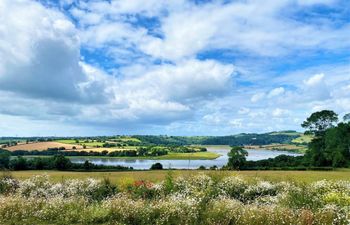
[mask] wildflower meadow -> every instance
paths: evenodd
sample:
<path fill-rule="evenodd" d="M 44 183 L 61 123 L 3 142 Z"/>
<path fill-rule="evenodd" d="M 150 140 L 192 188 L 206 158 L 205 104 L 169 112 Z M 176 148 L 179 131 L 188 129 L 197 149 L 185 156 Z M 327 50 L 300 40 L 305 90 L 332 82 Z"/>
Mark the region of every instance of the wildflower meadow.
<path fill-rule="evenodd" d="M 329 181 L 323 180 L 308 184 L 288 182 L 272 182 L 261 180 L 247 180 L 238 176 L 232 176 L 220 177 L 202 174 L 193 176 L 175 178 L 169 173 L 164 181 L 156 183 L 140 180 L 122 187 L 118 187 L 107 179 L 101 180 L 92 179 L 78 180 L 63 180 L 59 182 L 52 182 L 47 175 L 37 176 L 24 180 L 18 180 L 6 175 L 0 179 L 0 224 L 103 224 L 144 225 L 165 224 L 174 225 L 178 224 L 239 225 L 331 225 L 350 225 L 350 181 Z"/>

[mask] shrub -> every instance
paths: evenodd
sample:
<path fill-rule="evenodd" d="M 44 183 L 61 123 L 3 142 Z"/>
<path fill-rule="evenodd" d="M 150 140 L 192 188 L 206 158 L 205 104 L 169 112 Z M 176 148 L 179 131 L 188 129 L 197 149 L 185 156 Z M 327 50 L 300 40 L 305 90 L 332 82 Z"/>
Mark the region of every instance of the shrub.
<path fill-rule="evenodd" d="M 154 163 L 156 164 L 152 164 L 150 168 L 152 170 L 162 170 L 163 169 L 163 165 L 160 163 Z"/>

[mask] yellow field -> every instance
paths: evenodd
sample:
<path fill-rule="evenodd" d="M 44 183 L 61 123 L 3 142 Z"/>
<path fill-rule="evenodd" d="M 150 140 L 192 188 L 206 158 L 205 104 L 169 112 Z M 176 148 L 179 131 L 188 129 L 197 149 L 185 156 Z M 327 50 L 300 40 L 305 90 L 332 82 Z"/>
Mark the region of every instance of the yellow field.
<path fill-rule="evenodd" d="M 254 179 L 258 178 L 266 180 L 275 181 L 309 182 L 321 180 L 350 180 L 350 169 L 344 169 L 343 170 L 331 171 L 209 171 L 187 170 L 173 170 L 172 173 L 175 176 L 191 176 L 200 173 L 205 173 L 209 175 L 221 177 L 239 175 L 250 179 Z M 52 171 L 20 171 L 10 172 L 13 176 L 19 179 L 27 179 L 34 175 L 48 174 L 53 181 L 59 181 L 67 179 L 80 179 L 93 178 L 98 179 L 109 178 L 114 183 L 122 185 L 131 183 L 137 180 L 147 180 L 153 182 L 158 182 L 164 179 L 169 172 L 169 171 L 164 170 L 162 171 L 141 171 L 119 172 L 74 172 Z"/>
<path fill-rule="evenodd" d="M 258 145 L 254 145 L 244 146 L 245 149 L 258 149 L 275 150 L 294 151 L 302 152 L 306 151 L 307 147 L 305 146 L 299 146 L 291 144 L 272 144 L 268 145 L 264 145 L 260 146 Z"/>
<path fill-rule="evenodd" d="M 5 148 L 5 149 L 10 151 L 21 150 L 33 151 L 34 150 L 40 150 L 38 151 L 46 150 L 49 148 L 54 148 L 65 147 L 67 151 L 67 149 L 72 149 L 74 145 L 77 149 L 82 149 L 83 147 L 79 145 L 75 145 L 62 143 L 56 142 L 36 142 L 34 143 L 22 144 Z"/>
<path fill-rule="evenodd" d="M 79 151 L 82 151 L 91 152 L 89 151 L 98 152 L 106 151 L 111 152 L 115 151 L 132 150 L 136 150 L 136 147 L 134 146 L 129 146 L 125 147 L 120 147 L 104 148 L 105 147 L 95 148 L 88 147 L 85 149 L 79 148 Z"/>
<path fill-rule="evenodd" d="M 292 140 L 293 143 L 301 144 L 302 143 L 307 143 L 311 142 L 311 141 L 313 137 L 312 135 L 303 135 L 299 137 Z"/>

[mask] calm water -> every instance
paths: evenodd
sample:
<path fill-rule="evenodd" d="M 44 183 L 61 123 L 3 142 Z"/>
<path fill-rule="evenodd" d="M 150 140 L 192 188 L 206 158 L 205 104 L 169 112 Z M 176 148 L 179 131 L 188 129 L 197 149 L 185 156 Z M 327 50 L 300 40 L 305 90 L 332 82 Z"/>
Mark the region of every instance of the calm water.
<path fill-rule="evenodd" d="M 86 159 L 93 163 L 99 165 L 110 165 L 114 166 L 119 165 L 123 166 L 132 167 L 135 169 L 150 169 L 151 165 L 157 162 L 161 163 L 164 168 L 185 169 L 196 169 L 202 165 L 208 168 L 215 165 L 219 167 L 226 165 L 228 161 L 229 146 L 222 146 L 218 147 L 214 147 L 207 147 L 208 151 L 217 153 L 221 155 L 221 156 L 213 160 L 160 160 L 138 159 L 131 159 L 109 158 L 97 158 L 79 157 L 75 157 L 71 159 L 72 162 L 77 163 L 84 163 Z M 283 151 L 261 150 L 255 150 L 249 149 L 247 159 L 255 161 L 263 159 L 272 158 L 282 154 L 295 156 L 300 154 Z"/>

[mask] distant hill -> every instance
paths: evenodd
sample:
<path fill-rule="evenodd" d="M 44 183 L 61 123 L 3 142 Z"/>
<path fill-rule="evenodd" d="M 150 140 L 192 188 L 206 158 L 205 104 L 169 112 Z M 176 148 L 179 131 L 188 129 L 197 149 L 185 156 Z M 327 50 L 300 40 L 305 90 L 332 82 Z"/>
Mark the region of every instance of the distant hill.
<path fill-rule="evenodd" d="M 84 137 L 37 137 L 25 138 L 17 137 L 13 138 L 9 137 L 0 138 L 0 144 L 6 144 L 12 147 L 12 143 L 17 144 L 21 142 L 24 143 L 27 141 L 33 142 L 52 141 L 63 139 L 68 140 L 64 143 L 75 144 L 77 139 L 82 140 L 93 140 L 101 142 L 110 142 L 133 146 L 148 145 L 259 145 L 284 144 L 305 145 L 312 140 L 312 136 L 305 135 L 302 133 L 290 130 L 284 131 L 275 131 L 267 133 L 257 134 L 259 133 L 242 133 L 233 135 L 221 136 L 179 136 L 157 135 L 134 135 L 126 136 L 122 135 L 112 136 Z"/>
<path fill-rule="evenodd" d="M 234 135 L 222 136 L 177 136 L 155 135 L 137 135 L 131 136 L 140 140 L 141 142 L 149 144 L 179 145 L 190 145 L 194 144 L 207 145 L 266 145 L 276 143 L 286 144 L 291 143 L 295 139 L 300 137 L 304 134 L 294 131 L 282 131 L 278 132 L 272 132 L 260 134 L 254 133 L 243 133 Z"/>

